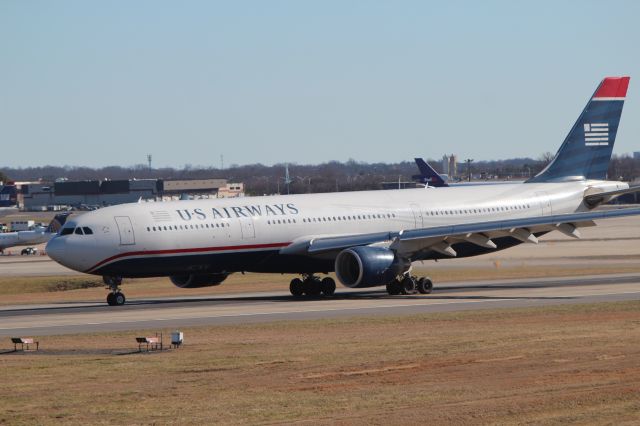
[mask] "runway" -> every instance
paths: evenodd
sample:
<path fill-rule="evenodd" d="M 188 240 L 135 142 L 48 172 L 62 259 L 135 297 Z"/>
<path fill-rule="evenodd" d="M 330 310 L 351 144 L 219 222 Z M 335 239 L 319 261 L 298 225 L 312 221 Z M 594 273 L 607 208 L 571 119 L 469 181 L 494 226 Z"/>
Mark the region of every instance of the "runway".
<path fill-rule="evenodd" d="M 209 297 L 138 299 L 119 307 L 110 307 L 102 303 L 68 303 L 41 305 L 4 306 L 0 308 L 0 336 L 19 336 L 69 334 L 108 331 L 148 329 L 153 330 L 191 326 L 231 324 L 285 320 L 297 320 L 359 316 L 400 315 L 482 309 L 547 306 L 560 304 L 631 300 L 640 300 L 640 273 L 578 277 L 512 280 L 466 283 L 449 283 L 436 288 L 431 295 L 389 296 L 382 289 L 368 290 L 339 289 L 335 296 L 330 298 L 298 299 L 284 292 L 237 294 Z"/>

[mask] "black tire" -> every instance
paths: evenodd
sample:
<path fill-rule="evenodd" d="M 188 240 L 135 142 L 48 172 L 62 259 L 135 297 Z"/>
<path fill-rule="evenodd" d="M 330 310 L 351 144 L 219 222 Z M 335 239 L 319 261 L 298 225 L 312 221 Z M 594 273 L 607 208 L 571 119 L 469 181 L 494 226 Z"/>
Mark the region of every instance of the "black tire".
<path fill-rule="evenodd" d="M 109 306 L 115 306 L 116 302 L 115 299 L 115 295 L 114 293 L 110 293 L 107 295 L 107 299 L 106 299 Z"/>
<path fill-rule="evenodd" d="M 326 296 L 330 296 L 334 295 L 336 289 L 336 285 L 335 281 L 331 278 L 329 277 L 325 277 L 321 282 L 321 289 L 322 293 Z"/>
<path fill-rule="evenodd" d="M 433 284 L 431 280 L 429 278 L 423 277 L 418 280 L 417 290 L 422 294 L 429 294 L 431 293 L 433 288 Z"/>
<path fill-rule="evenodd" d="M 304 286 L 303 281 L 298 278 L 296 278 L 291 280 L 290 285 L 290 291 L 293 296 L 298 297 L 302 296 L 304 293 Z"/>
<path fill-rule="evenodd" d="M 406 275 L 402 280 L 400 283 L 400 290 L 401 294 L 406 295 L 408 295 L 415 294 L 416 290 L 416 282 L 414 278 L 408 275 Z"/>
<path fill-rule="evenodd" d="M 126 299 L 123 293 L 119 292 L 116 292 L 114 297 L 115 305 L 120 306 L 125 304 L 126 300 Z"/>
<path fill-rule="evenodd" d="M 321 287 L 321 283 L 319 280 L 315 279 L 308 279 L 303 282 L 304 284 L 304 293 L 308 296 L 318 296 L 320 295 L 322 291 Z"/>
<path fill-rule="evenodd" d="M 400 283 L 396 280 L 395 280 L 385 286 L 389 295 L 399 295 L 401 291 L 401 287 Z"/>

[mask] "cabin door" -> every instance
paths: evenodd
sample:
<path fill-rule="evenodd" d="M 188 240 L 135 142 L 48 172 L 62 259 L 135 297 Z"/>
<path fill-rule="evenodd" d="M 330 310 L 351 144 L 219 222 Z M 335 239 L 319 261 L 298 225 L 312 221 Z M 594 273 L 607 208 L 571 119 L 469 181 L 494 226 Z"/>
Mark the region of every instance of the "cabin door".
<path fill-rule="evenodd" d="M 536 197 L 537 195 L 541 208 L 541 210 L 542 216 L 552 215 L 552 208 L 549 196 L 547 192 L 536 192 Z"/>
<path fill-rule="evenodd" d="M 414 218 L 415 224 L 415 228 L 417 229 L 422 228 L 424 227 L 423 222 L 423 217 L 422 212 L 419 205 L 417 204 L 412 204 L 410 205 Z"/>
<path fill-rule="evenodd" d="M 127 216 L 116 216 L 114 218 L 117 225 L 119 231 L 120 241 L 120 245 L 135 245 L 135 236 L 132 224 L 130 218 Z"/>
<path fill-rule="evenodd" d="M 255 238 L 255 229 L 253 221 L 253 218 L 249 217 L 240 217 L 238 219 L 240 223 L 242 235 L 242 239 L 248 239 Z"/>

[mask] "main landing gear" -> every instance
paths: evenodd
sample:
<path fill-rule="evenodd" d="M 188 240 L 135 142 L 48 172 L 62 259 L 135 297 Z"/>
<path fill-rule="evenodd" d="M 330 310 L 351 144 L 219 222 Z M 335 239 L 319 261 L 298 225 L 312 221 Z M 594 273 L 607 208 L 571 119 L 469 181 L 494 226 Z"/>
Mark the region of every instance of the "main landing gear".
<path fill-rule="evenodd" d="M 424 277 L 419 278 L 411 275 L 404 275 L 401 279 L 397 279 L 386 285 L 386 288 L 389 295 L 409 295 L 418 293 L 423 294 L 430 294 L 433 288 L 433 284 L 430 278 Z"/>
<path fill-rule="evenodd" d="M 103 276 L 103 281 L 107 286 L 110 291 L 107 297 L 107 302 L 109 306 L 119 306 L 125 303 L 126 299 L 123 293 L 121 292 L 119 287 L 122 282 L 122 277 L 112 276 Z"/>
<path fill-rule="evenodd" d="M 296 278 L 290 281 L 290 291 L 293 296 L 300 297 L 304 295 L 309 296 L 318 296 L 322 294 L 326 296 L 331 296 L 335 293 L 336 287 L 335 281 L 332 278 L 328 277 L 321 279 L 310 274 L 305 274 L 302 279 Z"/>

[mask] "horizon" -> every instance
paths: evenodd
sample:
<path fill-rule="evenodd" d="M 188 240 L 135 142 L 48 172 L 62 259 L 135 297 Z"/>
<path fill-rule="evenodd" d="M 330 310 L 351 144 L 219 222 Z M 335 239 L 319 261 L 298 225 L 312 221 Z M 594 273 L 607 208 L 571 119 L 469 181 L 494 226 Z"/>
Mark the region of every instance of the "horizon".
<path fill-rule="evenodd" d="M 381 164 L 388 165 L 403 164 L 407 163 L 414 164 L 414 159 L 390 162 L 380 161 L 371 162 L 367 161 L 359 161 L 351 158 L 345 161 L 335 160 L 330 160 L 317 163 L 299 163 L 293 162 L 268 164 L 260 163 L 231 164 L 221 168 L 214 165 L 209 166 L 188 164 L 180 166 L 170 166 L 152 167 L 151 170 L 161 170 L 166 169 L 183 170 L 187 169 L 192 170 L 204 170 L 211 169 L 221 171 L 236 168 L 255 166 L 260 166 L 269 168 L 290 166 L 299 167 L 311 167 L 332 164 L 336 164 L 346 165 L 352 163 L 364 165 L 372 165 Z M 143 168 L 148 170 L 148 165 L 143 163 L 128 165 L 123 165 L 109 164 L 102 166 L 70 165 L 59 165 L 47 164 L 36 166 L 31 165 L 15 167 L 0 166 L 0 171 L 11 169 L 19 169 L 17 170 L 44 168 L 50 167 L 54 168 L 73 169 L 81 169 L 86 168 L 95 170 L 116 167 L 127 169 Z M 517 161 L 524 161 L 529 160 L 533 162 L 541 162 L 545 160 L 531 157 L 514 157 L 510 158 L 485 160 L 473 160 L 473 164 L 482 163 Z M 442 159 L 437 160 L 426 158 L 424 160 L 431 164 L 441 164 Z M 463 164 L 466 162 L 462 159 L 456 164 Z M 623 155 L 633 156 L 628 154 Z"/>

